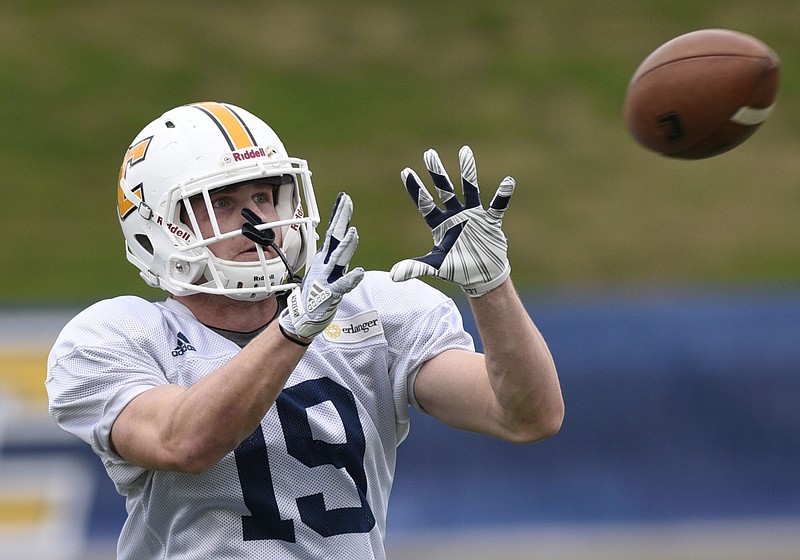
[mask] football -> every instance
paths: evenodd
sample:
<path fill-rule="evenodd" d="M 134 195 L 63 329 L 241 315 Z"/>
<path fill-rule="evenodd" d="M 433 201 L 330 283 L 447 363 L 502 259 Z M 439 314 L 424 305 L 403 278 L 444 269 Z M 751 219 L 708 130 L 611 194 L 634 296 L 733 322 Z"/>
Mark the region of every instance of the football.
<path fill-rule="evenodd" d="M 684 34 L 665 43 L 645 58 L 631 78 L 625 95 L 623 111 L 625 124 L 629 132 L 640 145 L 666 156 L 683 159 L 703 159 L 722 154 L 741 144 L 754 133 L 770 114 L 778 93 L 780 65 L 778 56 L 763 42 L 747 34 L 725 29 L 703 29 Z"/>

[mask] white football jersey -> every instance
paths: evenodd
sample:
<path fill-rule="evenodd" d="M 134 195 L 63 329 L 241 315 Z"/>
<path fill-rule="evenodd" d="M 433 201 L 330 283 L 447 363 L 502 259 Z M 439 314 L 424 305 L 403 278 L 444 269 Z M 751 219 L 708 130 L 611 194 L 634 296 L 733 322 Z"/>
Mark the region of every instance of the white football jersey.
<path fill-rule="evenodd" d="M 126 501 L 128 516 L 118 543 L 118 560 L 277 559 L 383 559 L 387 508 L 395 468 L 396 448 L 409 432 L 409 405 L 414 403 L 410 382 L 423 362 L 449 348 L 475 349 L 453 300 L 418 279 L 394 284 L 385 272 L 368 272 L 359 286 L 345 296 L 331 325 L 314 340 L 256 431 L 210 470 L 198 475 L 143 469 L 119 457 L 109 447 L 109 433 L 118 414 L 133 398 L 152 387 L 170 383 L 188 387 L 232 358 L 241 348 L 197 321 L 188 309 L 173 299 L 158 304 L 128 295 L 96 303 L 75 317 L 64 329 L 49 355 L 47 386 L 51 414 L 61 427 L 88 442 L 103 461 L 107 472 Z"/>

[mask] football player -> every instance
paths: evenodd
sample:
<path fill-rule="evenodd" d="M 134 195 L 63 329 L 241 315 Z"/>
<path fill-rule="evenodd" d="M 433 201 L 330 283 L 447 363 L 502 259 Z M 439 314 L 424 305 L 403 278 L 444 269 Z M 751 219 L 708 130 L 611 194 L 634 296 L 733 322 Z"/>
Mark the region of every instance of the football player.
<path fill-rule="evenodd" d="M 427 255 L 399 262 L 389 273 L 349 267 L 359 239 L 350 222 L 354 204 L 346 193 L 338 196 L 319 251 L 314 230 L 320 220 L 307 162 L 289 155 L 271 127 L 248 111 L 226 103 L 204 102 L 174 108 L 144 127 L 128 148 L 119 173 L 117 210 L 129 258 L 149 285 L 169 292 L 164 302 L 124 296 L 98 302 L 80 313 L 62 331 L 49 356 L 47 386 L 51 414 L 60 426 L 90 444 L 126 502 L 128 516 L 118 542 L 119 560 L 234 558 L 348 559 L 384 558 L 387 504 L 395 469 L 396 449 L 408 433 L 410 405 L 453 426 L 519 443 L 538 441 L 559 431 L 564 405 L 551 354 L 512 286 L 502 219 L 516 183 L 504 178 L 487 209 L 481 205 L 474 157 L 467 146 L 460 151 L 462 202 L 434 150 L 425 153 L 425 163 L 442 204 L 437 204 L 417 174 L 407 167 L 400 176 L 432 232 L 435 248 Z M 478 354 L 453 301 L 416 277 L 430 275 L 460 285 L 468 296 L 485 351 Z"/>

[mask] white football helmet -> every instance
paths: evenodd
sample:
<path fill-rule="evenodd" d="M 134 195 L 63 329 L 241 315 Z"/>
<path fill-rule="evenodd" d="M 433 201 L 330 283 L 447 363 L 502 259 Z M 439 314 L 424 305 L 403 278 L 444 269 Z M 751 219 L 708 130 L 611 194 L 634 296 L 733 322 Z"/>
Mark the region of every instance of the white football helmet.
<path fill-rule="evenodd" d="M 320 221 L 307 161 L 289 156 L 280 139 L 266 123 L 249 112 L 234 105 L 203 101 L 172 109 L 145 127 L 136 137 L 126 153 L 120 170 L 118 188 L 118 214 L 125 239 L 128 260 L 140 269 L 142 278 L 150 285 L 177 295 L 200 293 L 220 294 L 239 300 L 261 300 L 272 294 L 290 290 L 299 282 L 296 273 L 310 262 L 316 250 L 316 226 Z M 241 234 L 242 230 L 222 232 L 215 220 L 209 192 L 223 187 L 271 177 L 278 185 L 276 204 L 277 221 L 256 225 L 258 231 L 281 228 L 282 242 L 280 257 L 267 259 L 260 244 L 255 243 L 259 260 L 248 262 L 223 260 L 215 256 L 209 248 L 213 243 Z M 212 237 L 203 238 L 189 200 L 192 196 L 205 200 L 214 233 Z"/>

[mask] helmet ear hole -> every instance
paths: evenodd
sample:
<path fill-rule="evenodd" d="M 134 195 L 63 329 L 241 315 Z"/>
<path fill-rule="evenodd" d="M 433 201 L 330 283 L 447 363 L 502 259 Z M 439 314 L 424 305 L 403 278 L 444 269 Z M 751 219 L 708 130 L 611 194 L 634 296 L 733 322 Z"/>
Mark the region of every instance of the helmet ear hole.
<path fill-rule="evenodd" d="M 148 236 L 141 234 L 137 234 L 133 236 L 135 239 L 142 248 L 153 256 L 154 252 L 153 246 Z"/>

